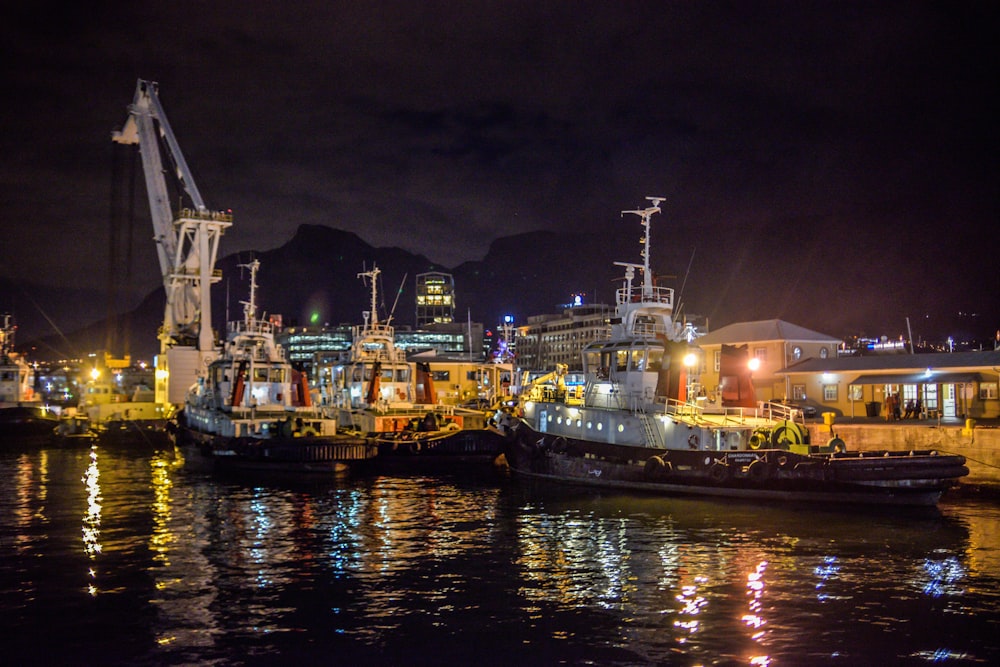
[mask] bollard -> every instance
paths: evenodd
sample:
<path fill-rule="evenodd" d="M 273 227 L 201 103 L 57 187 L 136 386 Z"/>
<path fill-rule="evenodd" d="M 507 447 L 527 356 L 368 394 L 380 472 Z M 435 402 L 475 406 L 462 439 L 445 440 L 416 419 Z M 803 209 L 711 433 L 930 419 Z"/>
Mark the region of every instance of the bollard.
<path fill-rule="evenodd" d="M 970 418 L 965 421 L 965 427 L 962 431 L 963 436 L 971 437 L 973 434 L 975 426 L 975 419 Z"/>

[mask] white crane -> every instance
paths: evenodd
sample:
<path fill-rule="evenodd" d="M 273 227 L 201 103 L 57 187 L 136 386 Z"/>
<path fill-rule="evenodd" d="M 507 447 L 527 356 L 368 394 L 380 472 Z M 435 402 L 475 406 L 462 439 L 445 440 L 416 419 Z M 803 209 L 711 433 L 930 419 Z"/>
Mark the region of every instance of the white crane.
<path fill-rule="evenodd" d="M 156 399 L 158 403 L 182 404 L 188 389 L 218 353 L 211 326 L 210 285 L 222 279 L 214 270 L 220 237 L 232 223 L 232 214 L 207 210 L 195 184 L 157 94 L 158 84 L 140 79 L 123 128 L 112 133 L 112 140 L 117 143 L 139 145 L 166 301 L 163 324 L 159 332 L 160 353 L 156 361 Z M 170 171 L 176 177 L 178 189 L 190 199 L 190 208 L 179 207 L 176 212 L 172 211 L 165 175 Z M 170 159 L 170 164 L 162 162 L 160 139 Z"/>

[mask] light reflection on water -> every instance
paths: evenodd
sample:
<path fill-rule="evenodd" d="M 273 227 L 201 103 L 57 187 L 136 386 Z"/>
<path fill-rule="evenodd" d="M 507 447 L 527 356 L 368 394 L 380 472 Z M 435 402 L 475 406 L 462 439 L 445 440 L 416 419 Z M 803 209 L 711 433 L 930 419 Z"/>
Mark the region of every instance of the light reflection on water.
<path fill-rule="evenodd" d="M 931 513 L 814 510 L 594 493 L 563 487 L 548 489 L 485 472 L 346 477 L 322 484 L 218 479 L 186 470 L 172 452 L 115 452 L 98 447 L 92 450 L 55 450 L 0 456 L 0 606 L 15 638 L 14 657 L 31 657 L 43 640 L 85 663 L 263 664 L 292 658 L 415 664 L 549 664 L 850 664 L 880 662 L 975 664 L 999 659 L 1000 585 L 1000 507 L 962 500 Z"/>

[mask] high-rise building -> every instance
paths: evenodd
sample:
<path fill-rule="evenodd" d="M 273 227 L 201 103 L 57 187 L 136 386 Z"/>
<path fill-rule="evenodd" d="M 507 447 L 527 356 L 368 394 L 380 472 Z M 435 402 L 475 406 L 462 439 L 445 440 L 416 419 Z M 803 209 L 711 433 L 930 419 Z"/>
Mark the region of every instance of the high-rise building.
<path fill-rule="evenodd" d="M 454 295 L 454 280 L 451 274 L 436 272 L 429 272 L 416 275 L 416 325 L 418 329 L 434 324 L 450 323 L 454 321 L 455 306 Z"/>

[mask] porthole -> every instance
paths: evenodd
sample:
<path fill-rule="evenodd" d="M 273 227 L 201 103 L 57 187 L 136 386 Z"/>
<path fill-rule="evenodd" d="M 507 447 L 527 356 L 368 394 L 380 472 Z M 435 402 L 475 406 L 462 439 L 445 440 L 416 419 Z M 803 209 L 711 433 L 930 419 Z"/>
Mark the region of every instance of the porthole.
<path fill-rule="evenodd" d="M 623 424 L 619 424 L 617 428 L 618 432 L 620 433 L 624 432 L 624 426 Z"/>

